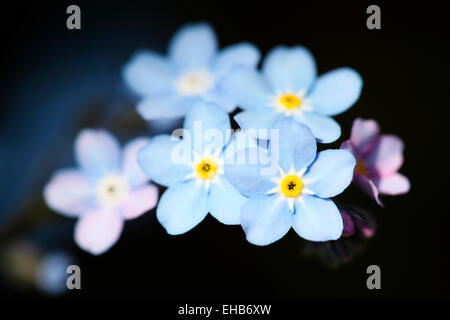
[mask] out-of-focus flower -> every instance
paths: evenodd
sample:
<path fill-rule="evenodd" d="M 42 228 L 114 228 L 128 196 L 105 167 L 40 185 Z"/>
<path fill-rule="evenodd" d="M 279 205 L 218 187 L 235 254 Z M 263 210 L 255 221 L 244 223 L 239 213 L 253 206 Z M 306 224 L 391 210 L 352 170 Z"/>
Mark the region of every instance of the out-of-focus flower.
<path fill-rule="evenodd" d="M 230 73 L 223 81 L 223 87 L 245 111 L 236 115 L 235 119 L 243 130 L 264 128 L 269 130 L 278 119 L 286 116 L 308 126 L 319 142 L 326 143 L 332 142 L 339 138 L 341 131 L 339 124 L 330 117 L 342 113 L 354 104 L 359 97 L 362 87 L 362 79 L 357 72 L 349 68 L 340 68 L 329 72 L 317 78 L 314 58 L 306 48 L 299 46 L 290 48 L 281 46 L 273 49 L 267 56 L 264 61 L 261 74 L 254 70 L 238 68 Z"/>
<path fill-rule="evenodd" d="M 138 51 L 125 66 L 123 70 L 123 76 L 128 86 L 143 98 L 136 108 L 142 117 L 148 120 L 163 118 L 176 118 L 184 116 L 198 98 L 207 102 L 211 102 L 221 105 L 228 113 L 236 108 L 236 102 L 227 95 L 221 88 L 222 79 L 233 67 L 240 66 L 248 68 L 255 68 L 260 58 L 259 50 L 253 45 L 248 43 L 240 43 L 226 48 L 218 52 L 216 36 L 213 29 L 208 24 L 199 23 L 185 25 L 175 34 L 170 43 L 167 58 L 151 51 Z"/>
<path fill-rule="evenodd" d="M 397 195 L 407 193 L 410 187 L 409 179 L 397 172 L 403 163 L 403 150 L 404 146 L 401 139 L 393 135 L 380 135 L 378 123 L 374 120 L 365 120 L 358 118 L 353 123 L 350 139 L 342 143 L 341 148 L 350 151 L 357 158 L 357 163 L 354 174 L 354 180 L 364 191 L 381 205 L 380 195 Z"/>
<path fill-rule="evenodd" d="M 342 235 L 343 237 L 347 237 L 355 235 L 356 233 L 360 233 L 364 238 L 370 238 L 374 236 L 376 229 L 375 223 L 371 215 L 365 211 L 360 208 L 353 206 L 343 206 L 345 207 L 338 206 L 344 223 L 344 227 Z"/>
<path fill-rule="evenodd" d="M 274 127 L 279 129 L 279 155 L 271 153 L 264 149 L 248 148 L 237 153 L 237 158 L 256 159 L 255 153 L 261 155 L 258 159 L 271 158 L 273 163 L 279 168 L 279 173 L 270 174 L 264 171 L 264 166 L 261 160 L 246 164 L 234 163 L 227 163 L 225 167 L 225 174 L 229 181 L 243 194 L 249 197 L 242 207 L 241 212 L 241 223 L 246 234 L 248 242 L 258 245 L 266 245 L 274 242 L 283 237 L 291 227 L 303 238 L 313 241 L 325 241 L 340 238 L 343 228 L 343 222 L 337 206 L 329 198 L 338 195 L 350 184 L 356 162 L 352 154 L 344 150 L 326 150 L 316 154 L 316 140 L 308 127 L 288 118 L 278 120 Z M 276 143 L 272 138 L 271 144 Z"/>
<path fill-rule="evenodd" d="M 1 252 L 1 259 L 0 267 L 1 275 L 6 277 L 11 285 L 17 289 L 25 290 L 27 289 L 36 288 L 48 295 L 56 295 L 61 294 L 67 289 L 66 282 L 68 275 L 66 272 L 68 266 L 76 263 L 75 258 L 63 250 L 59 249 L 50 251 L 46 251 L 35 243 L 28 240 L 20 240 L 9 243 L 5 246 L 5 250 Z"/>
<path fill-rule="evenodd" d="M 75 230 L 75 241 L 83 249 L 95 255 L 102 254 L 117 242 L 123 229 L 124 220 L 136 218 L 152 208 L 156 205 L 158 194 L 157 188 L 153 185 L 148 183 L 149 179 L 142 171 L 137 162 L 137 151 L 148 143 L 148 138 L 137 138 L 126 144 L 122 151 L 117 140 L 108 132 L 104 130 L 83 129 L 75 140 L 75 153 L 79 168 L 67 168 L 56 172 L 44 189 L 44 199 L 49 207 L 65 216 L 79 218 Z"/>
<path fill-rule="evenodd" d="M 344 223 L 342 237 L 336 240 L 317 243 L 319 242 L 306 242 L 303 249 L 303 253 L 310 256 L 317 256 L 326 264 L 332 267 L 336 267 L 351 261 L 352 258 L 363 250 L 368 239 L 375 236 L 376 226 L 371 214 L 361 208 L 350 205 L 343 205 L 337 204 Z"/>
<path fill-rule="evenodd" d="M 55 295 L 60 294 L 66 290 L 67 290 L 66 281 L 68 277 L 67 271 L 67 267 L 74 263 L 74 258 L 62 251 L 57 251 L 55 252 L 51 252 L 45 255 L 40 262 L 37 270 L 36 277 L 36 282 L 39 288 L 46 293 L 50 295 Z"/>
<path fill-rule="evenodd" d="M 138 160 L 142 168 L 152 180 L 168 188 L 162 196 L 157 207 L 157 218 L 169 234 L 176 235 L 185 233 L 202 221 L 208 213 L 224 224 L 240 224 L 239 212 L 241 206 L 246 198 L 233 188 L 224 176 L 223 166 L 226 156 L 244 145 L 246 137 L 242 134 L 231 135 L 231 129 L 228 115 L 219 105 L 198 101 L 187 114 L 184 122 L 183 139 L 181 140 L 169 135 L 160 135 L 151 139 L 150 143 L 139 152 Z M 209 140 L 213 137 L 209 134 L 216 134 L 217 139 Z M 250 145 L 255 142 L 247 139 Z"/>

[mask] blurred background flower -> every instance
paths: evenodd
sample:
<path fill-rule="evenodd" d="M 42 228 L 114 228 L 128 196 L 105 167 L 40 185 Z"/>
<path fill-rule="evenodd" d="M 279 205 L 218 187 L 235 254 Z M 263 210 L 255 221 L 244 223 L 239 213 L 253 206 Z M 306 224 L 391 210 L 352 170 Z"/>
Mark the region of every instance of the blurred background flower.
<path fill-rule="evenodd" d="M 336 240 L 319 243 L 315 242 L 306 242 L 302 250 L 303 255 L 318 258 L 328 266 L 333 268 L 338 267 L 350 262 L 357 255 L 362 253 L 366 246 L 367 241 L 375 235 L 376 229 L 376 225 L 372 215 L 366 211 L 356 206 L 338 204 L 339 210 L 344 222 L 344 229 L 341 238 Z"/>
<path fill-rule="evenodd" d="M 121 148 L 116 138 L 106 130 L 83 129 L 77 136 L 74 144 L 75 156 L 78 167 L 60 169 L 53 174 L 43 191 L 45 202 L 51 209 L 65 216 L 79 218 L 75 227 L 75 241 L 83 249 L 95 255 L 101 254 L 105 252 L 118 241 L 123 229 L 125 220 L 135 219 L 155 207 L 158 200 L 158 192 L 157 187 L 149 183 L 149 179 L 140 168 L 137 159 L 138 150 L 148 144 L 149 139 L 145 137 L 136 137 Z"/>
<path fill-rule="evenodd" d="M 158 124 L 145 122 L 135 111 L 136 98 L 123 84 L 119 71 L 140 40 L 143 45 L 158 48 L 159 44 L 157 36 L 149 36 L 148 31 L 140 28 L 119 28 L 113 30 L 106 28 L 95 28 L 85 35 L 72 34 L 64 38 L 65 29 L 43 30 L 43 37 L 27 39 L 26 50 L 15 58 L 18 62 L 14 71 L 18 76 L 12 76 L 3 88 L 8 87 L 10 91 L 2 93 L 2 122 L 0 128 L 0 173 L 2 180 L 0 187 L 0 255 L 8 257 L 0 260 L 0 270 L 7 270 L 0 274 L 0 280 L 4 275 L 8 287 L 17 288 L 18 283 L 9 280 L 26 278 L 27 283 L 33 282 L 45 292 L 52 291 L 50 282 L 58 278 L 60 273 L 55 271 L 54 279 L 49 270 L 59 270 L 57 266 L 69 261 L 63 255 L 72 256 L 62 249 L 68 247 L 73 252 L 73 222 L 68 222 L 44 206 L 42 194 L 43 186 L 55 170 L 73 163 L 73 140 L 79 130 L 86 127 L 101 127 L 112 130 L 122 143 L 137 136 L 150 136 L 154 133 L 170 131 L 179 126 L 179 121 L 162 121 Z M 52 249 L 35 248 L 34 240 L 27 240 L 26 245 L 21 244 L 23 238 L 45 229 L 51 236 L 60 237 Z M 117 46 L 112 41 L 114 35 L 121 38 L 121 45 Z M 60 226 L 66 226 L 64 233 L 59 232 Z M 69 42 L 56 40 L 61 36 Z M 37 283 L 36 277 L 42 279 Z"/>
<path fill-rule="evenodd" d="M 359 118 L 355 119 L 352 127 L 350 140 L 344 141 L 340 148 L 349 151 L 357 158 L 357 163 L 354 174 L 354 180 L 361 188 L 366 193 L 381 205 L 380 195 L 400 195 L 408 192 L 410 188 L 410 182 L 405 176 L 397 172 L 403 164 L 403 153 L 404 145 L 402 140 L 398 136 L 383 134 L 381 136 L 378 124 L 375 120 L 365 120 Z"/>
<path fill-rule="evenodd" d="M 137 106 L 138 111 L 144 119 L 151 120 L 156 119 L 179 118 L 184 116 L 198 99 L 220 105 L 228 112 L 233 111 L 237 106 L 236 102 L 227 94 L 223 90 L 221 83 L 222 79 L 235 67 L 243 67 L 247 69 L 254 69 L 258 64 L 260 57 L 259 50 L 253 45 L 249 43 L 241 43 L 230 46 L 218 52 L 218 39 L 212 27 L 206 23 L 199 23 L 185 25 L 177 31 L 170 41 L 167 58 L 153 51 L 141 51 L 135 54 L 123 69 L 124 80 L 142 99 Z"/>

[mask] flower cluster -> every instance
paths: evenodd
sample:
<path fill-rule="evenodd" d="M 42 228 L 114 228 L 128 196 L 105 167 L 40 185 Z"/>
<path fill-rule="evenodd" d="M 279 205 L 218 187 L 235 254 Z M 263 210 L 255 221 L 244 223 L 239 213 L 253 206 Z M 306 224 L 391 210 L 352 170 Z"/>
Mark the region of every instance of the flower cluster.
<path fill-rule="evenodd" d="M 268 245 L 280 239 L 292 228 L 301 238 L 318 242 L 335 240 L 348 235 L 353 222 L 339 210 L 332 198 L 342 193 L 353 181 L 379 203 L 381 194 L 393 195 L 408 192 L 409 184 L 407 178 L 397 172 L 403 161 L 403 145 L 399 137 L 380 135 L 377 123 L 373 120 L 355 119 L 350 140 L 344 142 L 340 149 L 326 149 L 317 153 L 317 145 L 335 142 L 341 135 L 341 127 L 332 117 L 347 110 L 359 99 L 363 83 L 361 76 L 352 68 L 340 68 L 318 76 L 314 58 L 307 48 L 278 46 L 269 52 L 258 71 L 261 53 L 252 43 L 241 43 L 219 50 L 216 35 L 207 23 L 185 25 L 174 36 L 169 45 L 167 57 L 151 51 L 141 51 L 135 54 L 123 68 L 123 78 L 128 87 L 138 96 L 137 111 L 146 120 L 184 117 L 183 127 L 172 134 L 163 134 L 148 138 L 138 138 L 130 142 L 121 150 L 117 140 L 105 130 L 84 129 L 75 140 L 75 153 L 79 169 L 66 169 L 56 172 L 44 190 L 44 199 L 50 208 L 67 216 L 79 218 L 75 230 L 75 240 L 81 248 L 94 254 L 104 253 L 118 240 L 125 220 L 135 218 L 155 207 L 157 219 L 170 235 L 183 234 L 198 225 L 209 213 L 221 223 L 229 225 L 241 225 L 249 242 L 258 245 Z M 238 107 L 242 109 L 234 117 L 241 130 L 233 131 L 229 114 Z M 158 190 L 150 181 L 167 188 L 158 201 Z"/>

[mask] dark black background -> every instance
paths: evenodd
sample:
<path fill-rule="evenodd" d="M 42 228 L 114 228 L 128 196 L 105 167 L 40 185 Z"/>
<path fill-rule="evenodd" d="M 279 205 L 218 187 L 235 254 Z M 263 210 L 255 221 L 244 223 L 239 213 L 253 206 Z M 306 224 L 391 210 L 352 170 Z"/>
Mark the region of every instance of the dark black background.
<path fill-rule="evenodd" d="M 1 96 L 3 101 L 33 67 L 34 58 L 55 44 L 66 49 L 72 46 L 87 60 L 92 47 L 103 46 L 106 53 L 117 50 L 124 64 L 135 49 L 148 47 L 164 52 L 171 35 L 184 23 L 194 21 L 209 21 L 216 30 L 221 47 L 244 40 L 256 44 L 264 54 L 278 44 L 302 44 L 309 48 L 316 57 L 319 74 L 341 66 L 349 66 L 359 71 L 364 80 L 363 92 L 355 106 L 337 118 L 344 132 L 338 144 L 348 138 L 353 119 L 359 117 L 376 119 L 384 132 L 400 136 L 405 142 L 405 162 L 401 171 L 410 178 L 412 187 L 408 195 L 383 199 L 387 208 L 380 209 L 357 190 L 349 190 L 347 198 L 372 212 L 378 223 L 377 234 L 352 261 L 338 268 L 330 268 L 319 260 L 304 257 L 301 253 L 304 242 L 292 231 L 283 239 L 268 247 L 257 247 L 247 243 L 241 228 L 222 225 L 210 217 L 187 234 L 175 237 L 167 235 L 157 222 L 153 212 L 128 223 L 118 244 L 105 255 L 94 257 L 75 248 L 83 273 L 82 291 L 69 293 L 65 298 L 108 297 L 138 297 L 158 299 L 210 299 L 253 298 L 258 299 L 341 298 L 431 298 L 438 299 L 450 297 L 448 206 L 439 206 L 446 202 L 448 188 L 447 123 L 449 105 L 447 71 L 449 57 L 444 50 L 448 37 L 445 12 L 441 3 L 376 3 L 382 8 L 382 30 L 367 30 L 366 25 L 368 3 L 357 2 L 313 4 L 309 1 L 232 2 L 221 1 L 178 3 L 170 1 L 74 2 L 82 8 L 82 31 L 66 30 L 66 7 L 73 2 L 54 2 L 15 3 L 1 11 Z M 369 291 L 366 287 L 366 267 L 372 264 L 380 265 L 382 272 L 382 290 Z M 8 114 L 16 106 L 1 104 L 1 125 L 9 121 Z M 127 36 L 135 30 L 140 34 L 131 40 Z M 50 66 L 54 58 L 50 53 L 47 61 Z M 13 296 L 20 297 L 22 293 L 14 292 Z M 99 33 L 103 38 L 97 44 Z"/>

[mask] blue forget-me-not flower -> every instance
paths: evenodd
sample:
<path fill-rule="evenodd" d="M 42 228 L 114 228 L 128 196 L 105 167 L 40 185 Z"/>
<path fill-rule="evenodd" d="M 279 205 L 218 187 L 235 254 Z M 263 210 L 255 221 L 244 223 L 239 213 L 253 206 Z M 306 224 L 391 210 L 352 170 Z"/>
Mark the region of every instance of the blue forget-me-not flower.
<path fill-rule="evenodd" d="M 284 118 L 274 123 L 274 128 L 279 129 L 279 135 L 278 154 L 267 155 L 280 168 L 272 174 L 263 174 L 264 165 L 259 161 L 252 163 L 225 163 L 225 175 L 231 184 L 238 189 L 241 193 L 249 198 L 243 205 L 241 209 L 241 223 L 248 241 L 257 245 L 267 245 L 276 241 L 284 236 L 292 227 L 302 238 L 313 241 L 325 241 L 338 239 L 342 234 L 343 222 L 338 209 L 330 198 L 340 194 L 351 182 L 356 161 L 350 152 L 343 150 L 326 150 L 316 154 L 316 140 L 308 127 L 288 118 Z M 247 148 L 237 152 L 236 156 L 247 159 L 269 152 L 265 149 Z M 270 143 L 278 143 L 273 138 Z"/>
<path fill-rule="evenodd" d="M 305 48 L 300 46 L 290 47 L 279 46 L 270 51 L 264 61 L 261 74 L 254 70 L 236 68 L 223 80 L 223 87 L 245 111 L 236 115 L 235 119 L 243 130 L 264 128 L 269 130 L 277 120 L 283 117 L 290 117 L 308 126 L 318 141 L 322 143 L 330 143 L 339 138 L 341 131 L 339 124 L 330 117 L 343 112 L 353 105 L 359 97 L 362 87 L 362 79 L 357 72 L 349 68 L 340 68 L 329 72 L 317 78 L 316 66 L 312 54 Z"/>
<path fill-rule="evenodd" d="M 125 66 L 123 70 L 123 74 L 125 81 L 130 88 L 143 98 L 137 105 L 137 110 L 143 118 L 148 120 L 164 118 L 178 118 L 184 116 L 196 100 L 201 99 L 207 102 L 212 102 L 222 106 L 228 113 L 236 108 L 236 102 L 223 91 L 221 84 L 222 78 L 234 67 L 255 68 L 260 59 L 259 50 L 253 45 L 249 43 L 241 43 L 229 46 L 218 53 L 217 39 L 213 29 L 206 23 L 184 25 L 173 37 L 170 43 L 167 57 L 151 51 L 138 51 Z"/>
<path fill-rule="evenodd" d="M 208 213 L 224 224 L 240 224 L 240 209 L 246 198 L 237 191 L 227 180 L 224 175 L 224 163 L 226 158 L 245 146 L 257 145 L 254 141 L 242 133 L 231 134 L 231 128 L 228 115 L 224 109 L 216 104 L 197 101 L 187 114 L 185 119 L 182 139 L 173 135 L 158 135 L 151 139 L 150 143 L 138 152 L 138 160 L 143 170 L 152 180 L 168 188 L 161 197 L 157 209 L 157 218 L 169 234 L 175 235 L 182 234 L 193 228 L 205 218 Z"/>

